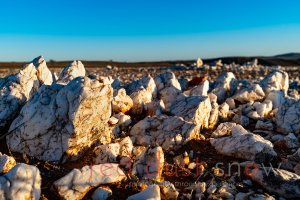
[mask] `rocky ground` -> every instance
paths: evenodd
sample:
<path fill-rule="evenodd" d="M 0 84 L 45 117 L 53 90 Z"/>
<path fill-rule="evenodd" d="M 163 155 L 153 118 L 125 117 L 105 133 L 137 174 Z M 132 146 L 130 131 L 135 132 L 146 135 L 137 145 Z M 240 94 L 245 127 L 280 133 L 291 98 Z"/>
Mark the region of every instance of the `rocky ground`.
<path fill-rule="evenodd" d="M 262 66 L 255 60 L 242 65 L 234 64 L 223 64 L 221 60 L 208 65 L 203 63 L 201 59 L 190 65 L 177 65 L 158 67 L 128 67 L 108 66 L 104 68 L 87 68 L 79 61 L 74 61 L 62 69 L 48 67 L 43 57 L 38 57 L 18 70 L 1 69 L 0 90 L 0 199 L 238 199 L 300 199 L 300 96 L 299 67 Z"/>

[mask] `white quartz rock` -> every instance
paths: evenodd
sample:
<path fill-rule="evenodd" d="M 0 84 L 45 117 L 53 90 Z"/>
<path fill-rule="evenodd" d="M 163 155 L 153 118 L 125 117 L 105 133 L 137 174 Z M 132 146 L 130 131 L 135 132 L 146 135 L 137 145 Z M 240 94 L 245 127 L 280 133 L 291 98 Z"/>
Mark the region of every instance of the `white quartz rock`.
<path fill-rule="evenodd" d="M 133 146 L 132 142 L 130 138 L 131 137 L 125 137 L 118 143 L 114 143 L 102 145 L 99 146 L 94 149 L 94 153 L 95 155 L 94 160 L 94 164 L 101 164 L 109 162 L 117 162 L 117 158 L 118 156 L 125 157 L 130 157 L 132 152 Z"/>
<path fill-rule="evenodd" d="M 181 91 L 181 87 L 179 82 L 175 76 L 176 75 L 172 72 L 165 72 L 156 76 L 154 79 L 158 92 L 159 92 L 164 89 L 168 87 L 173 87 L 180 91 Z"/>
<path fill-rule="evenodd" d="M 41 177 L 38 169 L 34 166 L 32 166 L 21 163 L 12 168 L 9 172 L 4 175 L 0 177 L 0 199 L 7 200 L 36 200 L 40 199 L 41 193 Z"/>
<path fill-rule="evenodd" d="M 278 131 L 285 134 L 292 133 L 299 134 L 300 132 L 300 100 L 296 101 L 290 100 L 286 100 L 284 104 L 280 106 L 280 107 L 276 115 L 276 117 L 277 131 Z"/>
<path fill-rule="evenodd" d="M 211 107 L 210 99 L 207 97 L 191 96 L 186 96 L 182 95 L 177 97 L 177 98 L 173 103 L 170 109 L 171 114 L 181 117 L 186 121 L 191 122 L 198 126 L 205 128 L 209 128 L 209 124 L 210 114 L 212 110 L 212 105 Z"/>
<path fill-rule="evenodd" d="M 161 188 L 157 185 L 151 185 L 147 187 L 147 188 L 140 192 L 127 198 L 127 200 L 161 200 L 160 189 Z"/>
<path fill-rule="evenodd" d="M 72 80 L 77 77 L 84 76 L 86 74 L 84 66 L 81 61 L 74 60 L 71 64 L 68 65 L 60 72 L 59 77 L 57 83 L 63 84 L 67 84 Z"/>
<path fill-rule="evenodd" d="M 53 81 L 53 76 L 51 72 L 48 68 L 45 60 L 43 56 L 38 56 L 40 57 L 35 58 L 32 62 L 35 67 L 37 71 L 37 77 L 40 83 L 40 85 L 44 84 L 46 85 L 50 85 L 52 84 L 54 80 Z"/>
<path fill-rule="evenodd" d="M 206 80 L 204 82 L 199 85 L 196 86 L 189 90 L 184 92 L 186 95 L 193 96 L 207 96 L 208 94 L 209 86 L 209 82 L 210 81 Z"/>
<path fill-rule="evenodd" d="M 273 109 L 279 108 L 280 106 L 284 104 L 285 100 L 285 96 L 283 91 L 271 91 L 266 98 L 265 101 L 271 101 L 273 106 Z"/>
<path fill-rule="evenodd" d="M 22 107 L 28 100 L 37 90 L 40 85 L 37 76 L 37 71 L 34 65 L 31 63 L 26 65 L 16 74 L 10 75 L 4 78 L 0 78 L 0 129 L 5 128 L 11 124 L 11 123 L 17 116 L 19 112 Z"/>
<path fill-rule="evenodd" d="M 229 108 L 230 108 L 228 104 L 225 102 L 219 106 L 219 114 L 220 118 L 225 119 L 227 119 L 229 114 Z"/>
<path fill-rule="evenodd" d="M 211 137 L 213 138 L 217 138 L 226 136 L 230 136 L 232 131 L 232 128 L 236 127 L 237 125 L 236 123 L 226 122 L 225 123 L 221 123 L 212 134 Z"/>
<path fill-rule="evenodd" d="M 126 178 L 126 176 L 123 171 L 119 168 L 118 164 L 108 163 L 103 164 L 90 166 L 86 166 L 80 169 L 74 169 L 66 175 L 53 183 L 53 187 L 57 194 L 63 199 L 70 199 L 79 200 L 83 198 L 87 192 L 93 188 L 100 186 L 98 185 L 109 184 L 119 182 Z"/>
<path fill-rule="evenodd" d="M 261 79 L 260 84 L 266 95 L 268 95 L 271 91 L 276 90 L 280 90 L 284 91 L 285 95 L 287 93 L 289 86 L 289 78 L 287 73 L 282 71 L 277 70 L 267 75 L 262 81 Z"/>
<path fill-rule="evenodd" d="M 157 97 L 157 89 L 153 78 L 149 75 L 148 76 L 144 76 L 144 77 L 129 84 L 125 86 L 127 94 L 130 96 L 133 102 L 133 106 L 132 110 L 133 114 L 140 114 L 147 110 L 147 104 Z"/>
<path fill-rule="evenodd" d="M 286 198 L 299 198 L 300 194 L 300 176 L 291 172 L 285 170 L 273 168 L 269 168 L 265 167 L 267 168 L 253 168 L 255 169 L 249 171 L 250 174 L 251 172 L 250 178 L 261 185 L 262 186 L 267 190 L 270 192 Z"/>
<path fill-rule="evenodd" d="M 265 100 L 263 103 L 257 102 L 254 103 L 253 106 L 254 107 L 256 111 L 259 116 L 259 117 L 263 118 L 268 116 L 272 110 L 273 108 L 272 101 L 268 100 Z"/>
<path fill-rule="evenodd" d="M 13 151 L 24 153 L 42 160 L 51 161 L 64 161 L 69 158 L 73 160 L 78 158 L 85 149 L 97 140 L 104 144 L 109 143 L 111 138 L 110 132 L 105 130 L 107 129 L 107 123 L 111 114 L 112 89 L 110 85 L 106 85 L 96 80 L 90 79 L 86 77 L 78 77 L 69 82 L 67 86 L 59 85 L 50 85 L 52 86 L 43 85 L 39 90 L 28 102 L 22 109 L 20 114 L 13 122 L 9 130 L 10 134 L 6 138 L 8 147 Z"/>
<path fill-rule="evenodd" d="M 114 92 L 114 97 L 112 103 L 112 108 L 115 113 L 119 113 L 120 112 L 125 113 L 129 111 L 133 106 L 133 102 L 131 98 L 126 94 L 126 90 L 122 88 Z"/>
<path fill-rule="evenodd" d="M 265 94 L 263 90 L 258 84 L 254 84 L 248 88 L 246 88 L 240 91 L 232 97 L 233 99 L 238 101 L 242 103 L 247 103 L 253 101 L 258 101 L 262 100 L 265 96 Z"/>
<path fill-rule="evenodd" d="M 227 136 L 229 131 L 231 127 L 231 135 L 226 137 L 216 138 L 211 138 L 210 141 L 211 145 L 221 154 L 228 155 L 226 156 L 231 156 L 248 160 L 253 160 L 262 159 L 267 160 L 272 159 L 277 156 L 276 152 L 273 149 L 273 144 L 269 141 L 260 136 L 247 131 L 242 126 L 238 125 L 232 127 L 233 124 L 229 124 L 232 126 L 226 126 L 222 125 L 218 130 L 219 133 L 223 126 L 226 131 Z M 218 132 L 213 135 L 220 135 Z"/>
<path fill-rule="evenodd" d="M 92 200 L 105 200 L 109 198 L 112 194 L 112 190 L 111 190 L 107 188 L 100 187 L 98 188 L 94 191 L 94 192 L 92 196 Z"/>
<path fill-rule="evenodd" d="M 177 149 L 187 142 L 192 139 L 197 139 L 199 135 L 199 127 L 198 127 L 192 123 L 184 121 L 181 117 L 173 116 L 160 115 L 160 116 L 147 117 L 139 122 L 133 126 L 130 132 L 131 137 L 136 145 L 149 146 L 147 145 L 154 146 L 157 144 L 161 146 L 164 150 Z"/>
<path fill-rule="evenodd" d="M 6 173 L 12 168 L 16 165 L 16 162 L 14 158 L 5 154 L 2 154 L 0 151 L 0 174 L 2 173 Z"/>
<path fill-rule="evenodd" d="M 161 147 L 156 147 L 152 148 L 151 147 L 147 148 L 142 148 L 137 155 L 133 165 L 132 172 L 132 174 L 137 176 L 143 179 L 151 179 L 160 180 L 161 178 L 164 162 L 164 153 Z"/>
<path fill-rule="evenodd" d="M 158 94 L 158 98 L 162 100 L 164 102 L 165 108 L 168 112 L 172 103 L 181 92 L 181 88 L 180 84 L 174 74 L 175 73 L 169 72 L 165 72 L 156 76 L 154 79 L 157 88 Z"/>
<path fill-rule="evenodd" d="M 237 85 L 237 81 L 233 73 L 231 72 L 227 72 L 222 74 L 217 78 L 217 79 L 214 85 L 214 89 L 212 91 L 218 98 L 218 103 L 223 103 L 226 99 L 227 98 L 233 95 L 236 89 Z"/>

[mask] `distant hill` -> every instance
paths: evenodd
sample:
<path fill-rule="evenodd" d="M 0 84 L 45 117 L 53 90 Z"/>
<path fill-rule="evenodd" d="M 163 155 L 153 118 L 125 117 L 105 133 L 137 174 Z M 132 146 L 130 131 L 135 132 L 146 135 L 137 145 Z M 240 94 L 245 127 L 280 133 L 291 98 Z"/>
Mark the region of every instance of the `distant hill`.
<path fill-rule="evenodd" d="M 289 53 L 273 56 L 267 56 L 245 57 L 236 56 L 228 57 L 223 57 L 208 59 L 203 59 L 204 63 L 209 64 L 219 59 L 221 59 L 223 63 L 228 64 L 234 62 L 238 64 L 243 64 L 247 62 L 251 61 L 257 58 L 259 64 L 271 66 L 277 65 L 286 66 L 300 66 L 300 53 Z M 122 67 L 163 67 L 175 65 L 180 64 L 190 65 L 195 62 L 197 58 L 194 60 L 180 60 L 162 61 L 128 62 L 106 61 L 86 61 L 82 60 L 82 61 L 86 68 L 95 67 L 105 67 L 108 65 Z M 25 64 L 25 62 L 0 62 L 0 68 L 19 68 Z M 48 67 L 53 68 L 61 68 L 65 66 L 72 61 L 56 61 L 52 60 L 47 62 Z"/>

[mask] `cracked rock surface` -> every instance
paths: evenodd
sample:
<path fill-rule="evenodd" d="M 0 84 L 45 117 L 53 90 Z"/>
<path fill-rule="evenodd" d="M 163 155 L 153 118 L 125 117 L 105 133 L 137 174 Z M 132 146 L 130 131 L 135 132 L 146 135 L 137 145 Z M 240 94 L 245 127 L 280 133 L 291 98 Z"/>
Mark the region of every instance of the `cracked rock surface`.
<path fill-rule="evenodd" d="M 7 137 L 7 144 L 11 151 L 24 153 L 42 160 L 58 162 L 69 158 L 76 159 L 84 149 L 97 140 L 104 144 L 110 142 L 110 136 L 109 132 L 105 130 L 111 113 L 112 89 L 110 85 L 106 85 L 96 80 L 85 77 L 78 77 L 70 81 L 66 86 L 60 85 L 42 86 L 38 92 L 34 95 L 22 109 L 20 114 L 13 122 L 9 130 L 10 134 Z"/>
<path fill-rule="evenodd" d="M 213 133 L 213 135 L 217 135 L 219 138 L 210 138 L 210 142 L 219 153 L 226 155 L 244 159 L 249 160 L 263 160 L 261 161 L 270 160 L 278 155 L 276 153 L 273 149 L 273 144 L 269 141 L 260 136 L 247 131 L 240 125 L 235 125 L 231 124 L 223 125 L 221 124 L 217 129 L 217 133 Z M 226 136 L 231 128 L 231 135 L 224 137 L 219 137 L 222 129 L 226 130 Z"/>
<path fill-rule="evenodd" d="M 132 128 L 130 132 L 131 137 L 136 145 L 148 146 L 149 145 L 151 146 L 160 145 L 164 150 L 177 149 L 184 144 L 193 139 L 197 139 L 199 136 L 199 127 L 189 122 L 184 121 L 181 117 L 161 115 L 159 116 L 147 117 L 136 124 Z"/>

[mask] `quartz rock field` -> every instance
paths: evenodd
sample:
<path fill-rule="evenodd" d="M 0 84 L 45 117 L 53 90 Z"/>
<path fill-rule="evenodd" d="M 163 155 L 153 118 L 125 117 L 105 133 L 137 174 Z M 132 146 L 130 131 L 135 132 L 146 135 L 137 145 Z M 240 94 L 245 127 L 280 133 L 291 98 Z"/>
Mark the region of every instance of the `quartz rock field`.
<path fill-rule="evenodd" d="M 91 199 L 96 200 L 109 199 L 150 200 L 169 199 L 223 199 L 248 200 L 300 199 L 300 93 L 299 68 L 295 67 L 262 65 L 256 60 L 242 64 L 225 64 L 220 60 L 210 63 L 205 63 L 200 59 L 191 64 L 177 64 L 170 66 L 142 67 L 127 67 L 106 65 L 106 67 L 85 67 L 84 62 L 74 61 L 60 68 L 50 68 L 41 55 L 18 69 L 1 69 L 0 92 L 0 200 L 71 199 Z"/>

